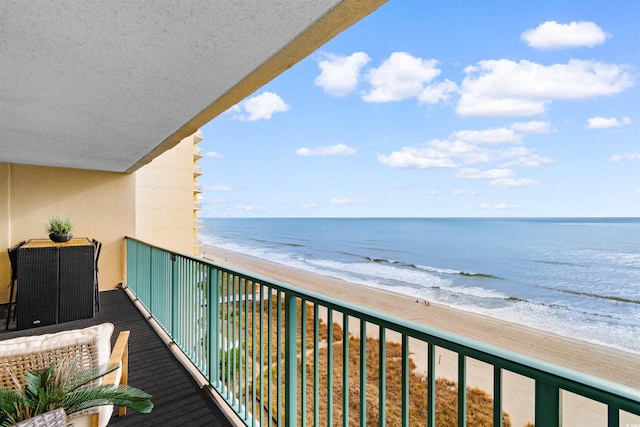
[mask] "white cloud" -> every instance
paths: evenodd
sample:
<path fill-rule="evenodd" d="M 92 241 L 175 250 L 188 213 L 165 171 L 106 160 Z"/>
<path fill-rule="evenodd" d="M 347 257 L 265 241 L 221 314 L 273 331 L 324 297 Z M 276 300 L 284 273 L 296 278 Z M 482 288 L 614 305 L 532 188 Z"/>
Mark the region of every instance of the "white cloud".
<path fill-rule="evenodd" d="M 406 185 L 403 183 L 399 182 L 395 182 L 391 184 L 391 187 L 397 189 L 402 189 L 406 188 Z"/>
<path fill-rule="evenodd" d="M 632 86 L 635 82 L 633 76 L 622 66 L 586 60 L 571 60 L 566 64 L 558 64 L 547 66 L 524 60 L 516 62 L 504 59 L 481 61 L 475 66 L 465 67 L 466 74 L 461 87 L 461 95 L 456 111 L 460 116 L 493 117 L 528 117 L 544 113 L 548 104 L 554 100 L 579 100 L 597 96 L 614 95 Z"/>
<path fill-rule="evenodd" d="M 255 211 L 265 211 L 268 209 L 267 208 L 263 206 L 257 205 L 247 204 L 249 205 L 240 205 L 236 207 L 240 209 L 248 212 Z"/>
<path fill-rule="evenodd" d="M 228 114 L 241 113 L 242 111 L 242 110 L 238 104 L 236 104 L 228 109 L 223 113 L 221 114 Z"/>
<path fill-rule="evenodd" d="M 456 196 L 460 196 L 465 194 L 465 191 L 461 189 L 457 189 L 453 191 L 452 194 Z"/>
<path fill-rule="evenodd" d="M 517 205 L 501 204 L 497 204 L 493 205 L 484 203 L 480 205 L 481 210 L 482 209 L 500 210 L 507 209 L 517 209 L 518 207 Z"/>
<path fill-rule="evenodd" d="M 453 168 L 458 166 L 451 158 L 451 153 L 440 151 L 432 146 L 428 145 L 424 147 L 404 147 L 399 151 L 395 151 L 388 155 L 378 155 L 377 159 L 381 163 L 394 168 Z"/>
<path fill-rule="evenodd" d="M 511 124 L 510 128 L 524 134 L 546 134 L 552 131 L 550 122 L 544 121 L 530 121 L 528 122 L 518 122 Z"/>
<path fill-rule="evenodd" d="M 305 204 L 301 205 L 301 208 L 304 209 L 315 209 L 319 207 L 317 206 L 319 205 L 311 203 L 313 204 Z"/>
<path fill-rule="evenodd" d="M 598 45 L 603 44 L 608 36 L 603 30 L 594 23 L 585 21 L 577 22 L 572 22 L 568 24 L 561 24 L 555 21 L 546 21 L 538 26 L 537 28 L 528 30 L 522 33 L 521 37 L 530 47 L 538 49 L 548 50 L 581 47 L 592 47 Z"/>
<path fill-rule="evenodd" d="M 363 96 L 363 100 L 367 102 L 382 102 L 397 101 L 413 97 L 418 97 L 423 92 L 426 84 L 430 82 L 442 72 L 436 66 L 438 61 L 431 59 L 421 59 L 404 52 L 393 52 L 388 59 L 383 62 L 381 66 L 370 70 L 367 76 L 372 87 L 371 91 Z"/>
<path fill-rule="evenodd" d="M 611 162 L 619 162 L 625 160 L 640 160 L 640 153 L 626 153 L 624 154 L 616 154 L 611 156 L 609 160 Z"/>
<path fill-rule="evenodd" d="M 510 167 L 514 166 L 527 167 L 537 167 L 549 164 L 555 163 L 555 159 L 537 154 L 525 147 L 519 146 L 521 147 L 513 147 L 503 150 L 501 150 L 496 153 L 499 158 L 507 160 L 499 166 L 504 167 Z"/>
<path fill-rule="evenodd" d="M 370 57 L 364 52 L 356 52 L 351 55 L 346 57 L 333 54 L 330 53 L 326 55 L 327 59 L 319 62 L 321 73 L 315 80 L 315 85 L 321 87 L 324 91 L 330 95 L 338 97 L 346 96 L 356 90 L 361 69 L 370 61 Z"/>
<path fill-rule="evenodd" d="M 456 92 L 458 88 L 456 83 L 446 79 L 445 81 L 426 86 L 418 96 L 418 100 L 422 103 L 435 104 L 441 101 L 445 101 L 449 99 L 452 93 Z"/>
<path fill-rule="evenodd" d="M 552 132 L 549 122 L 543 121 L 530 121 L 528 122 L 515 122 L 511 126 L 481 130 L 463 130 L 452 132 L 448 139 L 442 140 L 432 140 L 417 146 L 406 146 L 389 154 L 380 154 L 377 159 L 381 163 L 394 168 L 458 168 L 461 164 L 468 165 L 482 164 L 493 162 L 502 162 L 499 167 L 506 168 L 514 166 L 527 167 L 538 167 L 554 163 L 554 159 L 538 154 L 520 144 L 528 134 L 539 134 Z M 496 148 L 510 143 L 516 146 L 504 148 Z M 463 176 L 473 169 L 469 169 L 460 172 Z"/>
<path fill-rule="evenodd" d="M 494 169 L 483 171 L 479 169 L 474 169 L 468 168 L 466 169 L 462 169 L 458 172 L 456 176 L 460 178 L 471 179 L 500 179 L 512 177 L 516 175 L 514 171 L 509 169 Z"/>
<path fill-rule="evenodd" d="M 304 147 L 296 150 L 296 154 L 303 156 L 338 156 L 351 155 L 356 154 L 356 150 L 344 144 L 340 143 L 335 145 L 329 146 L 323 146 L 315 148 L 308 148 Z"/>
<path fill-rule="evenodd" d="M 490 187 L 507 188 L 511 188 L 533 186 L 538 186 L 540 182 L 530 179 L 519 179 L 519 180 L 511 178 L 501 178 L 490 182 Z"/>
<path fill-rule="evenodd" d="M 587 129 L 604 129 L 608 128 L 619 127 L 623 125 L 630 125 L 631 121 L 629 117 L 623 117 L 621 121 L 614 117 L 610 118 L 600 117 L 593 117 L 588 119 L 587 120 L 587 125 L 584 127 Z"/>
<path fill-rule="evenodd" d="M 255 121 L 263 119 L 267 120 L 271 119 L 272 115 L 277 112 L 284 112 L 288 111 L 289 107 L 282 99 L 279 95 L 271 92 L 264 92 L 262 94 L 249 98 L 243 102 L 240 108 L 240 112 L 244 111 L 249 114 L 239 114 L 234 116 L 234 118 L 244 121 Z"/>
<path fill-rule="evenodd" d="M 456 175 L 457 177 L 467 179 L 488 179 L 493 180 L 489 183 L 491 187 L 508 188 L 530 186 L 535 186 L 540 184 L 538 182 L 530 179 L 520 179 L 518 180 L 513 178 L 516 174 L 513 170 L 507 169 L 493 169 L 484 171 L 477 169 L 467 168 L 469 169 L 461 169 Z"/>
<path fill-rule="evenodd" d="M 232 187 L 228 185 L 220 183 L 216 183 L 218 184 L 209 185 L 205 185 L 204 188 L 209 191 L 216 192 L 228 192 L 233 191 Z"/>
<path fill-rule="evenodd" d="M 219 153 L 212 151 L 205 153 L 206 158 L 207 157 L 216 158 L 223 158 L 223 155 Z"/>
<path fill-rule="evenodd" d="M 420 192 L 420 193 L 424 195 L 435 195 L 439 194 L 439 191 L 437 190 L 424 190 Z"/>
<path fill-rule="evenodd" d="M 493 128 L 495 129 L 479 130 L 465 130 L 457 131 L 452 134 L 452 138 L 455 139 L 475 144 L 508 144 L 506 143 L 516 144 L 521 142 L 522 136 L 511 129 L 503 128 Z"/>
<path fill-rule="evenodd" d="M 329 203 L 336 204 L 348 205 L 357 204 L 362 204 L 366 203 L 366 199 L 359 199 L 339 198 L 332 198 Z"/>

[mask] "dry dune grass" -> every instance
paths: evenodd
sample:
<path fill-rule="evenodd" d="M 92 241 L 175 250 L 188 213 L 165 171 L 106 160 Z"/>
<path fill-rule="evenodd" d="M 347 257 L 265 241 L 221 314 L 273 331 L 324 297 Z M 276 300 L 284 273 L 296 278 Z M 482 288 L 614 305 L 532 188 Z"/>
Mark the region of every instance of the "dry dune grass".
<path fill-rule="evenodd" d="M 334 345 L 333 357 L 332 384 L 333 422 L 329 423 L 327 409 L 328 400 L 328 352 L 326 347 L 320 350 L 320 366 L 319 389 L 320 398 L 319 425 L 332 425 L 343 418 L 343 343 L 337 341 Z M 385 401 L 386 425 L 390 427 L 401 426 L 402 409 L 401 405 L 402 399 L 401 381 L 402 373 L 401 344 L 387 341 L 386 360 L 386 386 Z M 379 340 L 368 338 L 366 348 L 366 425 L 379 426 L 378 402 L 379 398 Z M 349 392 L 348 425 L 360 426 L 360 339 L 349 338 Z M 439 377 L 436 381 L 436 425 L 445 427 L 458 425 L 457 418 L 457 383 Z M 410 357 L 409 390 L 409 425 L 424 425 L 427 415 L 427 378 L 415 371 L 416 366 Z M 493 424 L 493 400 L 489 394 L 477 388 L 467 388 L 467 426 L 472 427 L 482 427 Z M 307 369 L 308 376 L 306 393 L 307 407 L 311 409 L 313 401 L 313 388 L 312 365 L 313 361 L 309 361 Z M 306 416 L 308 425 L 314 425 L 313 412 L 308 410 Z M 508 427 L 512 425 L 508 414 L 503 413 L 503 426 Z"/>
<path fill-rule="evenodd" d="M 332 323 L 332 372 L 329 374 L 328 327 L 322 318 L 318 318 L 318 348 L 315 349 L 313 305 L 308 304 L 306 310 L 306 340 L 303 347 L 301 339 L 302 311 L 298 302 L 298 355 L 304 349 L 306 356 L 306 389 L 303 394 L 301 388 L 302 380 L 298 379 L 298 396 L 306 401 L 306 415 L 307 425 L 328 425 L 341 424 L 344 412 L 343 395 L 345 388 L 343 381 L 343 329 L 339 323 Z M 283 368 L 284 328 L 283 317 L 278 323 L 278 311 L 283 309 L 282 300 L 273 297 L 270 305 L 267 298 L 260 303 L 249 303 L 245 310 L 244 302 L 230 311 L 233 326 L 240 329 L 237 336 L 242 336 L 246 326 L 250 337 L 256 332 L 256 342 L 245 342 L 248 359 L 253 359 L 254 354 L 263 374 L 255 373 L 259 379 L 255 382 L 257 399 L 264 395 L 263 409 L 270 407 L 277 414 L 277 381 L 281 381 L 281 393 L 284 393 L 284 375 L 278 375 L 278 365 Z M 386 370 L 385 411 L 386 425 L 390 427 L 400 426 L 402 414 L 402 349 L 399 343 L 388 341 L 386 345 Z M 379 341 L 369 337 L 366 342 L 366 425 L 379 425 Z M 348 424 L 360 426 L 360 340 L 349 335 Z M 409 357 L 409 425 L 424 425 L 427 417 L 427 378 L 416 370 L 416 364 Z M 457 383 L 439 377 L 436 381 L 436 426 L 457 426 Z M 467 426 L 474 427 L 493 425 L 493 399 L 488 393 L 477 388 L 467 388 Z M 314 398 L 314 350 L 318 352 L 319 375 L 317 380 L 319 405 L 318 420 L 314 420 L 313 402 Z M 329 423 L 329 377 L 332 385 L 332 419 Z M 511 427 L 510 416 L 503 412 L 503 426 Z M 241 396 L 248 392 L 252 400 L 251 387 L 248 391 L 239 388 L 235 391 Z M 267 387 L 269 374 L 271 378 L 271 403 Z M 258 419 L 266 418 L 266 412 L 256 415 Z M 258 344 L 262 347 L 263 358 L 261 362 Z M 280 329 L 280 347 L 276 336 Z M 283 404 L 284 394 L 278 401 Z M 299 418 L 302 405 L 299 401 Z M 265 390 L 260 389 L 264 383 Z"/>

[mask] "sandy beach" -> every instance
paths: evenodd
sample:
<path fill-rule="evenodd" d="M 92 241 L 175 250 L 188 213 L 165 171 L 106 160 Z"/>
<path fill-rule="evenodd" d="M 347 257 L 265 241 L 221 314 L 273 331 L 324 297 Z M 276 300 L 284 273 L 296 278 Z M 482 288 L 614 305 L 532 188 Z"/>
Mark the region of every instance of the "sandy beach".
<path fill-rule="evenodd" d="M 640 355 L 572 339 L 547 332 L 430 302 L 428 306 L 409 297 L 364 286 L 296 269 L 243 254 L 210 246 L 202 246 L 200 255 L 217 263 L 307 289 L 377 311 L 532 357 L 635 388 L 640 388 Z M 533 419 L 533 380 L 508 373 L 504 377 L 504 410 L 509 413 L 514 426 L 522 426 Z M 564 425 L 596 426 L 606 424 L 606 408 L 602 405 L 579 398 L 568 393 L 563 393 Z M 469 359 L 467 386 L 476 386 L 491 392 L 492 388 L 492 371 L 487 365 Z M 436 376 L 456 380 L 457 372 L 456 357 L 443 349 L 437 355 Z M 414 360 L 421 366 L 420 360 L 426 360 L 426 349 L 421 346 L 412 346 Z M 640 422 L 640 417 L 630 417 L 622 416 L 622 425 Z M 357 330 L 352 324 L 349 331 L 354 335 Z"/>

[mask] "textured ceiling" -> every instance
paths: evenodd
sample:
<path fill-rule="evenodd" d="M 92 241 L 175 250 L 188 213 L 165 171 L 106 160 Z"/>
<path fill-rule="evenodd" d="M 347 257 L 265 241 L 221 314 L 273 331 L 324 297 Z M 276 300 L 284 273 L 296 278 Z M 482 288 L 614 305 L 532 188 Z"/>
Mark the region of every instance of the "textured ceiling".
<path fill-rule="evenodd" d="M 301 59 L 330 38 L 376 8 L 384 0 L 362 1 L 315 0 L 311 1 L 281 0 L 101 1 L 5 1 L 0 2 L 0 162 L 6 162 L 124 172 L 133 170 L 167 149 Z"/>

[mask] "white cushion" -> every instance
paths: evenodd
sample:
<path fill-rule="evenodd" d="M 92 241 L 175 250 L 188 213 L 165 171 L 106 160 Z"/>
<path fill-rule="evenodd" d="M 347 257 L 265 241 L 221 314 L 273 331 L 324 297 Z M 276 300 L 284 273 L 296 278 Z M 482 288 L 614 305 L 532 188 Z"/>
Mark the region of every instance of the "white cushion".
<path fill-rule="evenodd" d="M 111 338 L 115 326 L 109 322 L 83 329 L 64 331 L 56 333 L 23 337 L 0 341 L 0 365 L 3 360 L 9 360 L 17 356 L 30 355 L 35 355 L 75 346 L 92 347 L 92 351 L 96 360 L 91 360 L 92 366 L 103 366 L 108 364 L 111 352 Z M 99 420 L 100 427 L 107 426 L 114 406 L 108 405 L 97 408 L 100 413 Z M 73 420 L 74 424 L 78 422 L 81 423 L 80 419 L 89 420 L 84 414 L 94 412 L 96 409 L 70 415 L 67 420 Z M 121 369 L 118 369 L 117 382 L 121 376 Z"/>
<path fill-rule="evenodd" d="M 33 336 L 29 336 L 0 341 L 0 359 L 18 355 L 39 353 L 51 350 L 77 345 L 84 345 L 95 346 L 98 366 L 106 365 L 109 361 L 111 350 L 111 338 L 115 326 L 111 323 L 104 323 L 83 329 L 64 331 L 56 333 Z"/>

